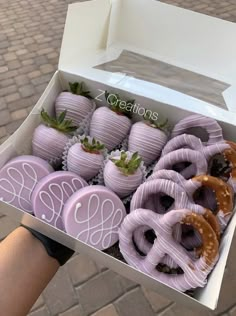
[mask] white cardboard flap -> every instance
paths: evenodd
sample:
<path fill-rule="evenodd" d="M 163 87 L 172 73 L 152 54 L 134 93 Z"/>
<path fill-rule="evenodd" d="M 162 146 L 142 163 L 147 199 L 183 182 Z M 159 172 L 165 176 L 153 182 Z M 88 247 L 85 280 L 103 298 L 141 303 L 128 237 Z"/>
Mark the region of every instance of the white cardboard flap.
<path fill-rule="evenodd" d="M 83 64 L 81 59 L 86 59 L 88 54 L 94 54 L 100 50 L 119 42 L 126 47 L 133 47 L 140 52 L 144 52 L 175 65 L 233 84 L 236 80 L 236 44 L 235 40 L 236 32 L 236 24 L 181 8 L 165 4 L 155 0 L 94 0 L 70 5 L 69 6 L 61 50 L 59 68 L 65 71 Z"/>
<path fill-rule="evenodd" d="M 91 68 L 99 64 L 99 62 L 112 60 L 124 49 L 132 51 L 209 77 L 233 85 L 236 81 L 236 44 L 235 40 L 236 30 L 236 24 L 177 7 L 165 4 L 155 0 L 94 0 L 86 2 L 69 5 L 64 35 L 62 43 L 59 69 L 68 72 L 86 75 L 92 79 L 104 80 L 108 79 L 107 84 L 111 77 L 103 71 Z M 233 90 L 229 89 L 225 100 L 230 111 L 236 111 L 236 107 L 231 100 L 234 98 Z"/>
<path fill-rule="evenodd" d="M 153 0 L 120 0 L 121 4 L 120 9 L 119 22 L 117 25 L 117 31 L 115 41 L 121 42 L 141 49 L 145 51 L 149 51 L 157 55 L 161 59 L 176 65 L 231 84 L 236 81 L 236 44 L 235 40 L 236 32 L 236 24 L 216 18 L 166 4 Z"/>
<path fill-rule="evenodd" d="M 95 51 L 106 48 L 108 29 L 109 31 L 110 11 L 111 6 L 110 4 L 110 0 L 92 0 L 94 1 L 83 2 L 69 5 L 62 43 L 59 64 L 59 69 L 64 70 L 73 70 L 84 64 L 84 59 L 90 59 L 90 51 L 93 55 Z"/>

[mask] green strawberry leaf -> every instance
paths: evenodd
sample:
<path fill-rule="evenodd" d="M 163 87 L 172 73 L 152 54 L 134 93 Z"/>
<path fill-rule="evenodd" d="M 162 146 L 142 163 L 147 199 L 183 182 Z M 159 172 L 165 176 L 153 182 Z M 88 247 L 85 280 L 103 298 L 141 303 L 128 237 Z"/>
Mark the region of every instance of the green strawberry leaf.
<path fill-rule="evenodd" d="M 115 158 L 110 158 L 110 159 L 121 172 L 126 176 L 128 176 L 134 174 L 138 169 L 139 168 L 142 161 L 141 157 L 139 156 L 138 152 L 133 153 L 130 159 L 128 159 L 128 155 L 126 152 L 122 151 L 120 154 L 120 155 L 119 159 Z"/>
<path fill-rule="evenodd" d="M 78 128 L 78 126 L 73 126 L 72 124 L 72 120 L 66 120 L 66 111 L 61 112 L 57 118 L 53 117 L 50 117 L 47 112 L 43 109 L 41 111 L 41 118 L 44 124 L 49 127 L 53 128 L 63 133 L 68 134 L 69 134 L 77 130 Z"/>
<path fill-rule="evenodd" d="M 91 141 L 87 138 L 89 137 L 86 137 L 80 141 L 82 145 L 82 148 L 87 152 L 98 154 L 105 148 L 104 144 L 101 143 L 94 138 Z"/>
<path fill-rule="evenodd" d="M 91 95 L 90 96 L 90 91 L 86 91 L 84 87 L 84 83 L 82 81 L 81 83 L 77 82 L 73 83 L 69 82 L 70 92 L 74 94 L 83 96 L 90 99 L 93 99 Z"/>

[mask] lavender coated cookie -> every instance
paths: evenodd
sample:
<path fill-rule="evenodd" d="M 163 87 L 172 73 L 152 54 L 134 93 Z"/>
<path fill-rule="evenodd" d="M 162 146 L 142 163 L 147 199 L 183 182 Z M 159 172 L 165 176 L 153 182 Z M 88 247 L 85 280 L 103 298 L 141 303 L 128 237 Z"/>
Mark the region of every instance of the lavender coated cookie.
<path fill-rule="evenodd" d="M 172 131 L 171 138 L 173 138 L 177 136 L 188 132 L 188 129 L 199 127 L 203 129 L 207 132 L 209 138 L 207 142 L 203 142 L 204 145 L 210 145 L 222 142 L 224 142 L 222 131 L 222 129 L 215 119 L 214 121 L 214 119 L 198 114 L 194 114 L 189 116 L 188 116 L 178 122 L 175 126 Z"/>
<path fill-rule="evenodd" d="M 99 185 L 91 186 L 82 189 L 78 192 L 74 193 L 67 201 L 64 207 L 63 216 L 63 222 L 67 233 L 79 240 L 97 249 L 102 250 L 109 248 L 117 242 L 119 238 L 118 233 L 119 228 L 126 214 L 125 208 L 122 202 L 118 197 L 118 196 L 108 189 Z"/>
<path fill-rule="evenodd" d="M 15 157 L 7 163 L 0 171 L 0 196 L 1 200 L 14 206 L 28 213 L 32 213 L 33 210 L 31 200 L 31 196 L 37 184 L 40 180 L 54 171 L 52 167 L 44 160 L 38 157 L 28 155 Z"/>
<path fill-rule="evenodd" d="M 50 174 L 39 181 L 35 188 L 31 199 L 33 207 L 33 211 L 36 217 L 61 230 L 64 230 L 64 226 L 62 220 L 62 216 L 64 205 L 71 195 L 89 184 L 82 178 L 71 172 L 65 171 L 57 171 Z"/>

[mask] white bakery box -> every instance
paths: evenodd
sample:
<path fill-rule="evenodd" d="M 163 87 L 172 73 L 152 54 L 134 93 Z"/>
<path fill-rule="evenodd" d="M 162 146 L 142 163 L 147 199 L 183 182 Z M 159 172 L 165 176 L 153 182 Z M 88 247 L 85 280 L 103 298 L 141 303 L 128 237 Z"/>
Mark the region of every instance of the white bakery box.
<path fill-rule="evenodd" d="M 84 81 L 94 97 L 98 97 L 104 90 L 115 91 L 125 99 L 134 98 L 139 104 L 168 118 L 172 126 L 182 118 L 191 113 L 200 113 L 218 120 L 224 131 L 225 138 L 236 142 L 236 116 L 232 111 L 236 110 L 236 91 L 233 87 L 236 82 L 236 46 L 235 42 L 236 30 L 235 24 L 162 3 L 152 0 L 93 0 L 75 4 L 69 6 L 58 69 L 38 102 L 24 123 L 0 148 L 0 168 L 13 156 L 31 153 L 31 143 L 33 131 L 40 121 L 40 111 L 43 107 L 51 113 L 57 95 L 68 87 L 68 82 Z M 1 201 L 1 207 L 0 211 L 75 250 L 84 253 L 118 273 L 159 293 L 177 302 L 194 307 L 204 307 L 214 310 L 217 305 L 226 264 L 236 224 L 236 215 L 234 215 L 221 241 L 220 258 L 209 278 L 205 288 L 196 290 L 193 297 L 183 294 L 161 283 L 118 260 L 79 241 L 26 213 Z M 118 60 L 123 51 L 137 54 L 141 58 L 165 63 L 191 74 L 209 82 L 223 83 L 224 91 L 218 96 L 227 105 L 223 108 L 201 98 L 201 88 L 198 98 L 152 81 L 137 78 L 130 72 L 107 71 L 97 66 Z M 103 103 L 96 100 L 98 105 Z"/>

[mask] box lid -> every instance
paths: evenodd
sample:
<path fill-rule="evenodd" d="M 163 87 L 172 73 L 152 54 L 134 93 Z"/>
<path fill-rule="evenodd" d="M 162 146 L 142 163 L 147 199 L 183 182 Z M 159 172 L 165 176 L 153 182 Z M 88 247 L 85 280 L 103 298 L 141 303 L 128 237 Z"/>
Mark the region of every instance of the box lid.
<path fill-rule="evenodd" d="M 130 81 L 131 74 L 124 71 L 114 72 L 93 68 L 103 63 L 117 59 L 124 50 L 126 50 L 161 61 L 168 64 L 227 84 L 220 95 L 226 104 L 226 110 L 236 111 L 236 102 L 234 102 L 234 85 L 236 85 L 236 44 L 235 40 L 236 24 L 152 0 L 93 0 L 69 5 L 62 45 L 59 66 L 59 70 L 83 75 L 88 78 L 106 83 L 118 84 L 122 86 L 131 88 L 136 86 L 136 81 Z M 193 101 L 192 96 L 184 92 L 184 96 L 176 93 L 177 99 L 181 98 L 181 103 L 188 103 L 188 109 Z M 200 114 L 207 105 L 216 105 L 214 100 L 201 102 L 198 104 Z M 162 93 L 162 84 L 155 84 L 156 93 Z M 201 96 L 194 96 L 194 99 L 201 100 Z M 178 89 L 171 88 L 170 89 L 179 93 Z M 148 90 L 143 91 L 148 98 Z"/>

